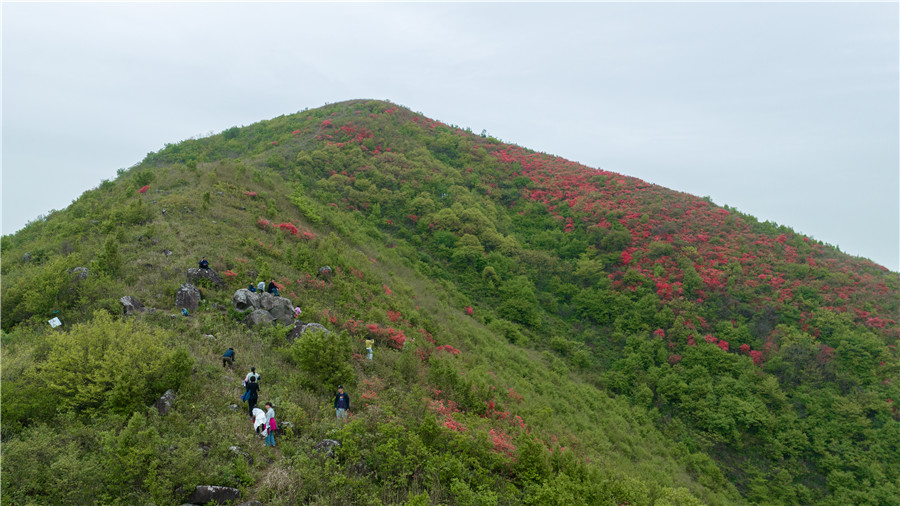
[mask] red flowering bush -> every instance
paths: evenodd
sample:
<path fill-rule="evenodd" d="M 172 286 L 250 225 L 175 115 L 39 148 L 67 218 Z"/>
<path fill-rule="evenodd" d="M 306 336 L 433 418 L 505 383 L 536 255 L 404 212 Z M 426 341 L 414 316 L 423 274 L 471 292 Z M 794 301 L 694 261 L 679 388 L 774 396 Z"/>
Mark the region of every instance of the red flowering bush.
<path fill-rule="evenodd" d="M 445 351 L 453 355 L 458 355 L 462 352 L 461 351 L 448 344 L 446 345 L 439 346 L 435 348 L 435 352 L 441 351 Z"/>

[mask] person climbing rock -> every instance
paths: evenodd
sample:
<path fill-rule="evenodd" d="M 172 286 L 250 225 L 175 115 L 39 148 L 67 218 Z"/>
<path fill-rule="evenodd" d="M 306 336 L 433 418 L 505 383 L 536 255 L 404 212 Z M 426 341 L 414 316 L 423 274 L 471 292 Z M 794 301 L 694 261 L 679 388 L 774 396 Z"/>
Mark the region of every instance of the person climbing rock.
<path fill-rule="evenodd" d="M 271 402 L 267 402 L 265 405 L 266 409 L 266 421 L 268 433 L 266 437 L 266 446 L 270 446 L 275 447 L 275 433 L 277 429 L 277 426 L 275 418 L 275 413 Z"/>
<path fill-rule="evenodd" d="M 257 286 L 257 290 L 259 293 L 263 293 L 265 291 L 266 287 L 266 285 L 264 281 L 260 281 Z"/>
<path fill-rule="evenodd" d="M 249 411 L 252 416 L 253 410 L 256 406 L 258 401 L 258 395 L 260 390 L 259 385 L 256 381 L 256 377 L 251 377 L 249 382 L 247 385 L 247 400 L 249 407 Z"/>
<path fill-rule="evenodd" d="M 347 416 L 347 412 L 350 408 L 349 396 L 345 393 L 342 385 L 338 385 L 338 392 L 334 399 L 334 407 L 336 410 L 336 418 L 339 420 L 346 420 Z"/>
<path fill-rule="evenodd" d="M 276 296 L 278 296 L 279 295 L 277 287 L 273 278 L 268 285 L 266 291 Z"/>
<path fill-rule="evenodd" d="M 223 363 L 223 367 L 233 366 L 235 357 L 235 352 L 233 348 L 229 347 L 223 355 L 222 357 Z"/>
<path fill-rule="evenodd" d="M 207 260 L 205 256 L 199 261 L 199 267 L 200 269 L 209 270 L 209 263 Z"/>

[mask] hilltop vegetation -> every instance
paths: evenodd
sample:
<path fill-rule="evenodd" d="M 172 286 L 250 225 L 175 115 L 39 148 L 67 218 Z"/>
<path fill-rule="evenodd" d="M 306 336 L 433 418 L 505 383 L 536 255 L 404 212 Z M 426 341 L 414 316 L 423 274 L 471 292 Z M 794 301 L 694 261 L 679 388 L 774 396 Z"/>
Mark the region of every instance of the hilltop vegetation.
<path fill-rule="evenodd" d="M 789 230 L 699 198 L 477 135 L 382 101 L 350 101 L 164 147 L 60 210 L 2 239 L 2 369 L 3 503 L 181 503 L 198 484 L 231 485 L 266 503 L 533 504 L 897 504 L 900 491 L 900 426 L 897 352 L 900 275 Z M 308 320 L 333 331 L 288 342 L 285 327 L 246 329 L 230 303 L 234 290 L 273 277 Z M 240 394 L 240 379 L 252 364 L 263 374 L 261 401 L 274 400 L 280 420 L 292 422 L 273 452 L 253 438 L 244 412 L 229 409 Z M 205 254 L 228 287 L 203 286 L 202 306 L 187 319 L 174 312 L 174 295 L 188 268 Z M 345 426 L 335 423 L 329 397 L 339 382 L 351 393 L 353 417 Z M 131 294 L 159 312 L 121 318 L 118 298 Z M 178 392 L 173 412 L 163 417 L 147 406 L 169 388 Z M 343 442 L 332 459 L 312 449 L 326 436 Z M 218 356 L 230 345 L 237 349 L 237 371 L 223 370 Z M 364 360 L 363 339 L 376 339 L 375 361 Z M 55 315 L 66 325 L 54 331 L 45 322 Z M 334 270 L 331 278 L 316 275 L 325 264 Z"/>

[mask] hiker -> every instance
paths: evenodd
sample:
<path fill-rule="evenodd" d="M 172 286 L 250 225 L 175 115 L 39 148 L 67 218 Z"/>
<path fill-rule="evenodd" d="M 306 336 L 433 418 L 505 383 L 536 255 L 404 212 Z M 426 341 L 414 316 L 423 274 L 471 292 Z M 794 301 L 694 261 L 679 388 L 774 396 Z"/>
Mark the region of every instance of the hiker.
<path fill-rule="evenodd" d="M 255 378 L 256 382 L 259 383 L 261 376 L 260 374 L 255 372 L 255 367 L 251 367 L 251 372 L 248 373 L 245 378 L 243 382 L 243 383 L 245 387 L 250 383 L 251 379 Z"/>
<path fill-rule="evenodd" d="M 249 411 L 252 416 L 253 410 L 256 406 L 258 401 L 258 394 L 260 390 L 259 385 L 256 381 L 256 376 L 250 377 L 250 381 L 247 385 L 247 400 L 249 407 Z"/>
<path fill-rule="evenodd" d="M 233 365 L 235 357 L 235 352 L 233 348 L 229 347 L 223 355 L 222 357 L 223 363 L 223 368 L 228 366 Z"/>
<path fill-rule="evenodd" d="M 251 292 L 257 292 L 257 290 L 255 286 L 251 283 L 250 282 L 248 290 Z"/>
<path fill-rule="evenodd" d="M 279 295 L 277 287 L 273 278 L 268 285 L 267 289 L 266 291 L 276 296 L 278 296 Z"/>
<path fill-rule="evenodd" d="M 275 432 L 277 428 L 275 417 L 275 413 L 271 402 L 267 402 L 265 405 L 266 409 L 266 421 L 267 426 L 268 434 L 265 442 L 266 446 L 270 446 L 275 447 Z"/>
<path fill-rule="evenodd" d="M 265 436 L 267 435 L 266 424 L 266 416 L 265 412 L 261 409 L 257 407 L 251 410 L 250 416 L 253 423 L 254 430 L 259 434 Z"/>
<path fill-rule="evenodd" d="M 294 310 L 294 317 L 295 319 L 299 318 L 302 313 L 302 311 L 299 307 L 295 307 Z"/>
<path fill-rule="evenodd" d="M 265 291 L 266 287 L 266 285 L 264 281 L 260 281 L 257 286 L 257 290 L 259 293 L 263 293 Z"/>
<path fill-rule="evenodd" d="M 334 401 L 334 407 L 336 410 L 336 416 L 338 420 L 346 420 L 347 416 L 347 411 L 349 410 L 350 406 L 349 396 L 345 393 L 344 394 L 343 386 L 339 385 L 337 394 Z"/>
<path fill-rule="evenodd" d="M 209 263 L 207 260 L 205 256 L 204 255 L 199 263 L 199 267 L 200 269 L 209 270 Z"/>
<path fill-rule="evenodd" d="M 366 349 L 368 352 L 368 360 L 373 360 L 373 353 L 374 339 L 366 339 L 365 341 L 365 345 Z"/>

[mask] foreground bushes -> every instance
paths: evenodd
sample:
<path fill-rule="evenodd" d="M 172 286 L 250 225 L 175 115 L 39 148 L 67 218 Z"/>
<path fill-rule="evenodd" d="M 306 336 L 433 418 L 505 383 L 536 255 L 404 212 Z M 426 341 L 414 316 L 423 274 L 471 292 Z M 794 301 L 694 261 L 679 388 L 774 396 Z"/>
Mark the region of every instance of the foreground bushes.
<path fill-rule="evenodd" d="M 168 389 L 177 389 L 188 374 L 193 362 L 187 350 L 177 345 L 171 332 L 139 322 L 115 319 L 105 311 L 98 311 L 91 322 L 74 326 L 71 331 L 33 336 L 33 341 L 12 346 L 6 352 L 14 367 L 3 369 L 2 384 L 4 432 L 27 424 L 49 419 L 57 413 L 71 412 L 88 415 L 106 412 L 127 415 L 150 404 Z"/>

